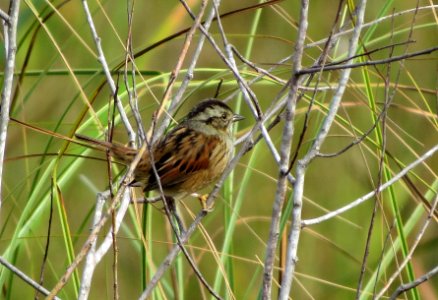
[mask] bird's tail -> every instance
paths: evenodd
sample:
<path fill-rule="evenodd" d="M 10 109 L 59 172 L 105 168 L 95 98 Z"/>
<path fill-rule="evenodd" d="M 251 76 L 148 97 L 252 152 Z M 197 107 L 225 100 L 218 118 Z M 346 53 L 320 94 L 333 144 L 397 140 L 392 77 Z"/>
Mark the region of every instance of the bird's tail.
<path fill-rule="evenodd" d="M 100 150 L 109 150 L 116 160 L 122 163 L 126 164 L 130 164 L 134 158 L 138 150 L 116 143 L 112 143 L 96 139 L 86 136 L 79 134 L 75 134 L 76 138 L 87 143 L 92 148 L 96 148 Z"/>

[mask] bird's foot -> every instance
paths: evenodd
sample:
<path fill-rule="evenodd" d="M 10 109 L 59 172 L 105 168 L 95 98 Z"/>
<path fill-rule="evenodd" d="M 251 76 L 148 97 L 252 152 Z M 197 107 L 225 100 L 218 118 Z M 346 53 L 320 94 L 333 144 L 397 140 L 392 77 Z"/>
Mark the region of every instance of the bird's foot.
<path fill-rule="evenodd" d="M 208 207 L 207 201 L 209 194 L 204 194 L 202 195 L 195 193 L 191 195 L 199 199 L 199 200 L 201 204 L 202 210 L 203 211 L 207 213 L 212 212 L 214 209 L 214 203 L 213 203 L 209 206 Z"/>

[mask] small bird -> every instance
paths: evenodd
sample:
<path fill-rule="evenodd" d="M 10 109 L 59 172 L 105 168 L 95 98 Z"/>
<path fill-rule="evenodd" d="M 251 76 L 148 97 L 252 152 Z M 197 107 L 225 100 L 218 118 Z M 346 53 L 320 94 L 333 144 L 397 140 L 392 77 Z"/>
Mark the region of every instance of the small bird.
<path fill-rule="evenodd" d="M 217 99 L 208 99 L 196 104 L 179 125 L 163 136 L 152 146 L 153 159 L 160 181 L 165 196 L 178 200 L 192 194 L 197 195 L 200 199 L 203 210 L 208 211 L 212 209 L 206 206 L 207 195 L 200 196 L 196 193 L 220 178 L 231 158 L 234 147 L 234 138 L 231 131 L 231 127 L 234 122 L 244 119 L 241 115 L 235 114 L 229 106 Z M 159 186 L 151 164 L 150 156 L 146 150 L 134 172 L 134 181 L 129 185 L 143 188 L 144 192 L 158 190 Z M 104 149 L 108 149 L 115 160 L 127 165 L 131 163 L 138 150 L 116 143 L 107 142 L 76 134 L 77 138 Z"/>

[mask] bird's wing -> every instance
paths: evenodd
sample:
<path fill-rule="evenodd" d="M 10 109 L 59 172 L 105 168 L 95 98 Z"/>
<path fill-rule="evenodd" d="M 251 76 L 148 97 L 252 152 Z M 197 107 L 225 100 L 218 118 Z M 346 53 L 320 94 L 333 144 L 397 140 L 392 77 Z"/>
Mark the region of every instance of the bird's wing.
<path fill-rule="evenodd" d="M 186 127 L 180 127 L 175 129 L 164 138 L 154 149 L 154 156 L 155 166 L 159 176 L 161 184 L 163 188 L 170 188 L 186 181 L 194 173 L 199 171 L 208 169 L 210 158 L 213 150 L 220 141 L 218 137 L 203 134 Z M 157 189 L 158 185 L 152 169 L 146 189 L 147 190 Z"/>

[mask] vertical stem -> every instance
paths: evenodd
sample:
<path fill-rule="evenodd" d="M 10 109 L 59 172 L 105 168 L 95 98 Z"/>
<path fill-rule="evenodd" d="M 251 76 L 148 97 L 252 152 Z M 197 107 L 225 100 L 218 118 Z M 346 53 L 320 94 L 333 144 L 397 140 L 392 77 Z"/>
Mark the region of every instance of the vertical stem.
<path fill-rule="evenodd" d="M 293 207 L 291 219 L 292 224 L 288 239 L 288 245 L 286 263 L 286 269 L 281 284 L 281 289 L 279 299 L 284 300 L 288 299 L 291 288 L 297 260 L 298 246 L 302 223 L 301 221 L 302 203 L 305 175 L 307 168 L 311 161 L 315 158 L 331 127 L 335 118 L 350 76 L 351 69 L 347 68 L 342 71 L 337 89 L 330 104 L 328 113 L 321 126 L 311 147 L 304 157 L 297 162 L 296 173 L 296 180 L 294 184 L 293 201 Z M 357 50 L 360 35 L 363 24 L 364 14 L 366 4 L 366 0 L 360 0 L 356 7 L 355 11 L 357 15 L 355 26 L 349 45 L 348 53 L 348 57 L 353 57 Z M 349 59 L 346 63 L 351 63 L 352 59 Z"/>
<path fill-rule="evenodd" d="M 301 0 L 300 21 L 298 32 L 297 43 L 295 47 L 295 53 L 292 59 L 293 64 L 291 85 L 288 96 L 285 109 L 285 122 L 280 151 L 280 171 L 273 209 L 270 231 L 266 254 L 263 279 L 262 296 L 263 299 L 271 299 L 271 294 L 273 275 L 273 271 L 275 256 L 279 235 L 281 213 L 287 189 L 287 178 L 289 166 L 290 152 L 294 130 L 294 120 L 298 90 L 299 77 L 295 75 L 301 68 L 301 62 L 304 49 L 304 45 L 308 23 L 307 22 L 308 0 Z"/>
<path fill-rule="evenodd" d="M 3 20 L 3 24 L 5 37 L 5 50 L 6 58 L 4 73 L 4 78 L 3 87 L 1 95 L 0 122 L 0 209 L 2 204 L 2 196 L 1 192 L 2 188 L 1 183 L 2 183 L 3 167 L 5 154 L 7 133 L 10 115 L 10 108 L 12 91 L 16 53 L 17 49 L 16 40 L 18 17 L 20 1 L 18 0 L 11 0 L 9 11 L 9 23 Z"/>

